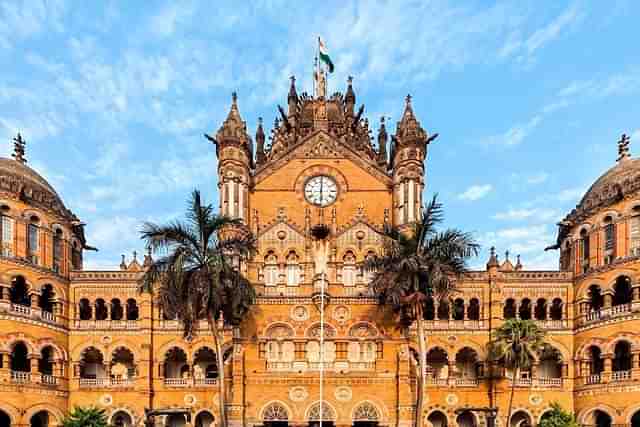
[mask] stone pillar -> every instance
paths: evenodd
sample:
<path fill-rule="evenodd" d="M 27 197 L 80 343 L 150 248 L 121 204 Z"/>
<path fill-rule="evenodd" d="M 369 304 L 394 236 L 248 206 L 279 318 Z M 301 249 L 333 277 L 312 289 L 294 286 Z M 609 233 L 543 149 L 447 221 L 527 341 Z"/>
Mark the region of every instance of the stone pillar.
<path fill-rule="evenodd" d="M 602 382 L 609 382 L 611 378 L 612 372 L 613 354 L 608 353 L 610 354 L 603 354 L 602 356 L 604 360 L 604 370 L 602 373 L 602 379 L 601 377 Z"/>
<path fill-rule="evenodd" d="M 612 306 L 612 301 L 613 297 L 612 296 L 610 293 L 608 293 L 604 295 L 604 308 L 611 308 Z"/>
<path fill-rule="evenodd" d="M 30 297 L 31 307 L 33 308 L 37 308 L 38 306 L 39 298 L 39 294 L 35 292 L 33 292 L 28 296 Z"/>
<path fill-rule="evenodd" d="M 515 317 L 516 319 L 520 319 L 520 313 L 521 301 L 520 303 L 519 301 L 515 303 Z"/>

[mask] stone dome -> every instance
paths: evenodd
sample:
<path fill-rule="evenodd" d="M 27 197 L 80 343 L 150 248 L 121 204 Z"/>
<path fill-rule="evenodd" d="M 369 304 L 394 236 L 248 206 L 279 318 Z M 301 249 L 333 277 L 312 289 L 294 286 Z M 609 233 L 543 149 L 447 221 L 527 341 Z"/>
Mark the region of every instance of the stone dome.
<path fill-rule="evenodd" d="M 640 158 L 636 158 L 624 157 L 617 162 L 615 166 L 611 168 L 596 180 L 587 191 L 575 209 L 568 215 L 567 220 L 580 221 L 602 209 L 603 209 L 619 201 L 640 189 Z"/>
<path fill-rule="evenodd" d="M 65 206 L 55 189 L 38 173 L 24 163 L 10 158 L 0 158 L 0 191 L 14 198 L 55 213 L 69 219 L 75 219 L 75 216 Z"/>

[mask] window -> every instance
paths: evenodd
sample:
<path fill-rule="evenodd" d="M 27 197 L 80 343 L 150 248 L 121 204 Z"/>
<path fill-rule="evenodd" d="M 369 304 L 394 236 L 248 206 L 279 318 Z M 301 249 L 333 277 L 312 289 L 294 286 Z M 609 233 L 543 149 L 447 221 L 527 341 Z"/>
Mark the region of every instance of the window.
<path fill-rule="evenodd" d="M 287 257 L 287 264 L 286 268 L 287 284 L 289 286 L 297 286 L 300 281 L 300 269 L 298 263 L 298 259 L 297 255 L 292 251 Z"/>
<path fill-rule="evenodd" d="M 604 264 L 610 264 L 615 257 L 615 247 L 616 243 L 615 232 L 615 225 L 611 216 L 607 216 L 605 219 L 604 234 Z"/>
<path fill-rule="evenodd" d="M 57 229 L 53 236 L 53 263 L 54 271 L 60 271 L 60 266 L 62 259 L 62 230 Z"/>
<path fill-rule="evenodd" d="M 279 274 L 276 255 L 271 252 L 265 257 L 264 276 L 265 286 L 277 286 L 279 279 Z"/>
<path fill-rule="evenodd" d="M 3 215 L 1 219 L 0 225 L 2 228 L 0 236 L 2 240 L 2 256 L 13 256 L 13 219 L 7 216 Z"/>
<path fill-rule="evenodd" d="M 630 251 L 632 256 L 640 256 L 640 215 L 631 218 L 630 223 Z"/>
<path fill-rule="evenodd" d="M 583 273 L 587 271 L 589 267 L 590 250 L 589 237 L 587 231 L 583 229 L 580 233 L 580 239 L 579 243 L 580 247 L 580 259 Z"/>
<path fill-rule="evenodd" d="M 29 260 L 33 263 L 38 263 L 38 257 L 37 259 L 38 249 L 38 226 L 34 224 L 28 224 L 28 256 Z"/>
<path fill-rule="evenodd" d="M 356 276 L 355 255 L 350 251 L 348 251 L 343 258 L 342 279 L 344 286 L 354 286 L 356 282 Z"/>

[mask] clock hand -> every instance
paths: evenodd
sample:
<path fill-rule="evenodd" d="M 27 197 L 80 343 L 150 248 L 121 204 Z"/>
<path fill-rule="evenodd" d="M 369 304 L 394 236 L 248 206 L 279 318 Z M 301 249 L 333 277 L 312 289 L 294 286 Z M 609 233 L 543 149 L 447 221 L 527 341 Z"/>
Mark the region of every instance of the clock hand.
<path fill-rule="evenodd" d="M 323 201 L 323 187 L 324 177 L 321 177 L 320 182 L 320 203 L 324 202 Z"/>

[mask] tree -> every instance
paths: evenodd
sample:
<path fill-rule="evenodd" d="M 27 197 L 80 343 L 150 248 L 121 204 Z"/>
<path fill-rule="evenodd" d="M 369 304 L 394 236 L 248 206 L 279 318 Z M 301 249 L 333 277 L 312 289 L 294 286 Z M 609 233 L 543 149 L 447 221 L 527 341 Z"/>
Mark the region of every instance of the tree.
<path fill-rule="evenodd" d="M 62 422 L 62 427 L 108 427 L 107 417 L 105 410 L 94 407 L 80 407 L 76 406 L 70 413 L 66 415 Z"/>
<path fill-rule="evenodd" d="M 206 318 L 213 340 L 217 360 L 221 425 L 226 427 L 227 422 L 225 403 L 225 380 L 222 347 L 223 336 L 217 322 L 222 321 L 229 325 L 238 326 L 246 316 L 255 300 L 255 292 L 249 281 L 239 272 L 242 261 L 255 252 L 255 239 L 240 220 L 215 214 L 212 205 L 202 203 L 199 190 L 194 190 L 188 204 L 185 221 L 176 221 L 163 225 L 145 223 L 142 228 L 141 237 L 152 252 L 162 254 L 149 266 L 140 282 L 140 290 L 155 294 L 160 309 L 167 315 L 180 321 L 183 327 L 184 337 L 189 341 L 195 334 L 198 320 Z"/>
<path fill-rule="evenodd" d="M 543 349 L 544 341 L 544 331 L 539 328 L 533 320 L 509 319 L 492 333 L 493 337 L 489 344 L 489 352 L 490 358 L 494 361 L 500 362 L 508 369 L 512 370 L 512 383 L 506 420 L 508 425 L 510 421 L 515 387 L 519 374 L 522 369 L 529 369 L 535 359 L 535 354 Z"/>
<path fill-rule="evenodd" d="M 552 409 L 544 414 L 539 424 L 539 427 L 579 427 L 579 424 L 576 419 L 574 414 L 570 413 L 566 411 L 555 401 L 551 406 Z"/>
<path fill-rule="evenodd" d="M 471 256 L 477 255 L 479 247 L 470 234 L 454 229 L 439 231 L 435 228 L 443 219 L 442 206 L 435 195 L 424 209 L 420 219 L 406 228 L 389 227 L 384 231 L 383 242 L 383 254 L 367 260 L 364 268 L 375 273 L 369 285 L 381 305 L 389 307 L 397 317 L 399 328 L 406 328 L 415 323 L 417 330 L 419 363 L 418 388 L 415 427 L 422 427 L 422 412 L 426 365 L 426 347 L 423 320 L 423 309 L 429 296 L 440 300 L 446 299 L 455 288 L 456 279 L 467 270 L 466 263 Z"/>

